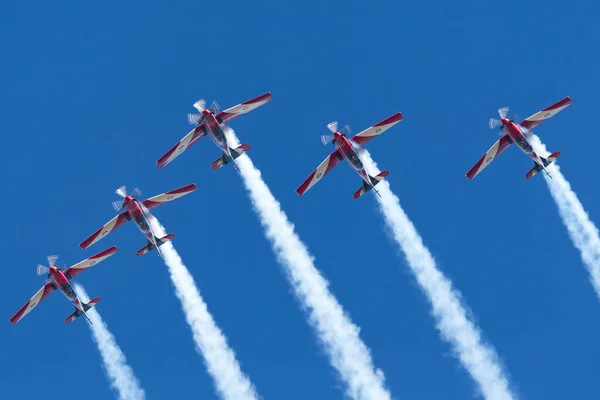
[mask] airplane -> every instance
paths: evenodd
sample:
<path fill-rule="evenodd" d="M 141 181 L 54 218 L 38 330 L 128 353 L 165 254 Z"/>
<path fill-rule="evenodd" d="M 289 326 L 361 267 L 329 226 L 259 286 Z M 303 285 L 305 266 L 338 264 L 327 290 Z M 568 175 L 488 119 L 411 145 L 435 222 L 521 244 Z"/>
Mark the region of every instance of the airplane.
<path fill-rule="evenodd" d="M 327 173 L 341 161 L 345 158 L 352 168 L 356 171 L 363 181 L 363 185 L 354 193 L 353 198 L 356 199 L 372 189 L 379 195 L 379 193 L 374 187 L 390 173 L 386 169 L 375 176 L 370 176 L 365 170 L 363 164 L 358 155 L 357 150 L 360 150 L 361 146 L 399 122 L 403 119 L 403 115 L 399 112 L 359 133 L 350 139 L 347 139 L 347 135 L 350 135 L 350 129 L 347 124 L 341 131 L 337 131 L 338 125 L 337 121 L 329 123 L 326 127 L 334 134 L 321 136 L 321 140 L 325 146 L 332 141 L 336 148 L 309 176 L 296 190 L 297 194 L 301 196 L 324 177 Z"/>
<path fill-rule="evenodd" d="M 196 127 L 191 131 L 157 161 L 158 168 L 162 168 L 172 161 L 184 151 L 203 137 L 208 135 L 222 152 L 222 156 L 216 160 L 211 165 L 211 169 L 214 171 L 233 161 L 235 169 L 239 170 L 235 159 L 250 149 L 250 144 L 244 143 L 234 149 L 229 146 L 227 139 L 223 131 L 224 125 L 230 121 L 259 107 L 272 100 L 272 96 L 270 92 L 220 112 L 220 107 L 214 100 L 209 108 L 205 108 L 206 102 L 203 98 L 192 105 L 199 111 L 199 114 L 188 114 L 188 122 Z"/>
<path fill-rule="evenodd" d="M 138 201 L 137 197 L 141 196 L 141 191 L 136 187 L 128 196 L 124 185 L 114 192 L 122 197 L 124 201 L 117 201 L 113 202 L 113 207 L 118 211 L 125 207 L 125 210 L 115 217 L 80 244 L 80 247 L 84 250 L 104 237 L 108 234 L 116 229 L 127 221 L 133 220 L 148 240 L 147 245 L 137 251 L 136 255 L 140 256 L 156 248 L 159 257 L 164 258 L 162 253 L 159 247 L 166 242 L 171 240 L 175 235 L 170 233 L 161 238 L 157 238 L 154 233 L 149 220 L 153 217 L 149 210 L 188 194 L 196 190 L 196 184 L 192 184 L 152 197 L 143 201 Z"/>
<path fill-rule="evenodd" d="M 546 167 L 555 161 L 562 153 L 558 151 L 553 153 L 546 158 L 538 155 L 534 150 L 528 140 L 532 133 L 531 130 L 539 125 L 545 120 L 550 118 L 571 104 L 572 100 L 568 96 L 563 99 L 524 120 L 517 124 L 513 119 L 507 118 L 509 108 L 506 107 L 498 109 L 501 120 L 490 118 L 489 122 L 490 130 L 500 126 L 501 137 L 467 173 L 466 176 L 470 181 L 477 175 L 504 151 L 508 147 L 515 142 L 519 148 L 532 159 L 534 163 L 534 167 L 525 174 L 525 179 L 529 179 L 542 170 L 551 178 L 552 178 Z"/>
<path fill-rule="evenodd" d="M 65 321 L 68 324 L 83 314 L 91 325 L 92 323 L 86 312 L 97 304 L 101 299 L 97 297 L 84 304 L 80 299 L 70 283 L 71 279 L 114 254 L 118 251 L 117 246 L 113 246 L 70 267 L 64 271 L 55 266 L 58 256 L 52 255 L 47 257 L 49 266 L 38 265 L 37 270 L 38 277 L 47 273 L 48 280 L 45 284 L 15 315 L 10 318 L 10 323 L 15 324 L 19 321 L 45 299 L 51 293 L 58 289 L 73 303 L 75 310 Z"/>

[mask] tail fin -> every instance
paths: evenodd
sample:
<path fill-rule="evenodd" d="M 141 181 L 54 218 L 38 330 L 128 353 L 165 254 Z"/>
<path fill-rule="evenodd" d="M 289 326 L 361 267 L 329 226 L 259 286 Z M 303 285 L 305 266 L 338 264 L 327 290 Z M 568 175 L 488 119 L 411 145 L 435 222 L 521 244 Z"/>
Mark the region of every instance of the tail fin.
<path fill-rule="evenodd" d="M 363 179 L 363 184 L 361 188 L 360 188 L 354 193 L 353 198 L 356 199 L 360 197 L 370 190 L 386 177 L 389 173 L 389 171 L 385 170 L 374 176 L 375 177 L 369 175 L 370 180 L 372 184 L 373 185 L 370 185 L 366 182 Z"/>
<path fill-rule="evenodd" d="M 241 155 L 250 150 L 250 145 L 246 143 L 239 145 L 236 149 L 230 148 L 231 157 L 225 153 L 218 159 L 214 161 L 211 165 L 211 170 L 215 171 L 236 159 Z"/>
<path fill-rule="evenodd" d="M 545 167 L 553 163 L 561 154 L 562 153 L 558 151 L 553 153 L 547 157 L 549 158 L 540 157 Z M 525 179 L 529 179 L 534 176 L 540 171 L 543 169 L 539 164 L 535 163 L 534 162 L 534 167 L 526 174 Z"/>
<path fill-rule="evenodd" d="M 147 253 L 155 248 L 154 244 L 149 241 L 148 240 L 148 244 L 144 247 L 138 250 L 136 254 L 138 256 L 140 256 Z M 170 241 L 176 235 L 171 233 L 159 239 L 160 238 L 155 238 L 156 242 L 159 247 L 166 242 Z"/>
<path fill-rule="evenodd" d="M 88 302 L 89 303 L 82 303 L 84 311 L 87 311 L 96 305 L 101 299 L 100 297 L 96 297 Z M 70 315 L 66 318 L 65 323 L 68 324 L 77 318 L 82 315 L 82 311 L 76 308 L 75 307 L 75 311 Z"/>

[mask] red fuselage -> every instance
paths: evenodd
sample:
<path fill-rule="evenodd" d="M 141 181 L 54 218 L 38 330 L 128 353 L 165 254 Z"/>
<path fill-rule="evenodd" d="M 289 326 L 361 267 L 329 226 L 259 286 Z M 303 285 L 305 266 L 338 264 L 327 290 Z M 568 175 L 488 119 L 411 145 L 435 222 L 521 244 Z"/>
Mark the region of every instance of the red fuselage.
<path fill-rule="evenodd" d="M 207 133 L 218 147 L 227 154 L 230 155 L 229 149 L 225 135 L 221 128 L 219 123 L 214 114 L 213 114 L 208 110 L 203 110 L 203 118 L 205 126 Z"/>
<path fill-rule="evenodd" d="M 54 266 L 49 266 L 49 275 L 51 279 L 58 289 L 71 301 L 72 301 L 75 306 L 79 306 L 79 300 L 76 294 L 72 288 L 67 278 L 61 270 Z"/>
<path fill-rule="evenodd" d="M 145 235 L 147 239 L 154 243 L 154 236 L 152 230 L 150 226 L 149 219 L 151 216 L 148 210 L 144 210 L 140 204 L 136 200 L 129 196 L 125 197 L 125 206 L 129 215 L 130 219 L 134 221 L 141 232 Z"/>
<path fill-rule="evenodd" d="M 530 143 L 528 141 L 525 135 L 521 130 L 517 124 L 506 118 L 502 118 L 502 127 L 504 131 L 508 134 L 513 142 L 536 163 L 543 166 L 543 164 L 541 160 L 534 150 Z"/>
<path fill-rule="evenodd" d="M 349 140 L 340 132 L 336 132 L 332 135 L 334 136 L 333 143 L 341 154 L 347 160 L 350 165 L 359 175 L 364 180 L 370 185 L 371 183 L 367 178 L 367 174 L 364 168 L 364 166 L 358 155 Z"/>

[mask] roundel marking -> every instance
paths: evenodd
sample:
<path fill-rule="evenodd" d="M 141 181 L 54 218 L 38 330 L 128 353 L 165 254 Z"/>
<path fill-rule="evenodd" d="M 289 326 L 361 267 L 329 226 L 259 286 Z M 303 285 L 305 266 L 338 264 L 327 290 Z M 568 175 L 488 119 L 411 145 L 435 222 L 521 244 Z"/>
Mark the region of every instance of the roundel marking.
<path fill-rule="evenodd" d="M 379 129 L 376 129 L 375 134 L 376 132 L 376 134 L 381 132 L 381 128 L 377 128 Z"/>
<path fill-rule="evenodd" d="M 167 200 L 169 200 L 173 199 L 173 195 L 171 195 L 167 197 Z"/>
<path fill-rule="evenodd" d="M 35 301 L 31 303 L 30 307 L 32 308 L 36 306 L 37 305 L 37 301 L 36 303 Z"/>
<path fill-rule="evenodd" d="M 322 173 L 320 173 L 317 175 L 317 179 L 321 178 L 322 177 Z"/>
<path fill-rule="evenodd" d="M 491 155 L 490 157 L 487 158 L 486 161 L 487 162 L 489 163 L 492 159 Z"/>
<path fill-rule="evenodd" d="M 97 262 L 94 260 L 93 259 L 90 263 L 90 266 L 92 266 L 96 264 Z"/>
<path fill-rule="evenodd" d="M 103 236 L 107 234 L 109 232 L 106 230 L 102 232 L 101 235 L 103 235 Z"/>
<path fill-rule="evenodd" d="M 547 112 L 544 116 L 546 118 L 552 115 L 552 113 L 551 112 Z"/>

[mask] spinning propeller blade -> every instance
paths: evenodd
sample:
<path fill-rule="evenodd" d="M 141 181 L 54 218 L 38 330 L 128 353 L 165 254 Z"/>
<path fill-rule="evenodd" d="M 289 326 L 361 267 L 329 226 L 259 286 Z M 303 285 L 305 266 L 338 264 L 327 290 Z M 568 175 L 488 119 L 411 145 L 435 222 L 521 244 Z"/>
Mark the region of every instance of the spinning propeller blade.
<path fill-rule="evenodd" d="M 136 187 L 130 194 L 129 196 L 135 199 L 136 198 L 140 197 L 142 193 L 140 189 Z"/>
<path fill-rule="evenodd" d="M 115 201 L 111 203 L 113 207 L 116 211 L 120 211 L 123 206 L 124 205 L 122 201 Z"/>
<path fill-rule="evenodd" d="M 322 135 L 321 138 L 323 144 L 326 145 L 332 141 L 333 139 L 333 135 Z"/>
<path fill-rule="evenodd" d="M 220 107 L 218 103 L 215 101 L 213 101 L 208 109 L 211 113 L 216 114 L 220 111 Z"/>
<path fill-rule="evenodd" d="M 501 125 L 501 121 L 497 119 L 491 118 L 489 120 L 489 125 L 490 129 L 493 129 Z"/>
<path fill-rule="evenodd" d="M 333 133 L 335 133 L 337 131 L 338 123 L 337 121 L 333 121 L 327 125 L 327 128 Z"/>
<path fill-rule="evenodd" d="M 201 123 L 202 119 L 202 115 L 200 114 L 194 114 L 188 113 L 187 117 L 190 125 L 198 125 Z"/>
<path fill-rule="evenodd" d="M 195 108 L 201 113 L 203 112 L 205 108 L 206 102 L 204 99 L 200 99 L 193 104 L 194 108 Z"/>
<path fill-rule="evenodd" d="M 122 186 L 116 190 L 115 193 L 121 197 L 124 198 L 126 197 L 126 186 Z"/>
<path fill-rule="evenodd" d="M 509 109 L 508 107 L 504 107 L 499 109 L 498 108 L 498 112 L 501 118 L 505 119 L 508 113 Z"/>
<path fill-rule="evenodd" d="M 351 132 L 350 127 L 349 125 L 345 125 L 344 128 L 339 131 L 342 135 L 346 136 L 350 136 Z"/>
<path fill-rule="evenodd" d="M 54 266 L 55 262 L 57 261 L 58 257 L 57 255 L 48 255 L 47 258 L 49 266 Z"/>
<path fill-rule="evenodd" d="M 37 269 L 37 275 L 39 276 L 44 275 L 48 272 L 49 268 L 45 266 L 38 264 Z"/>

